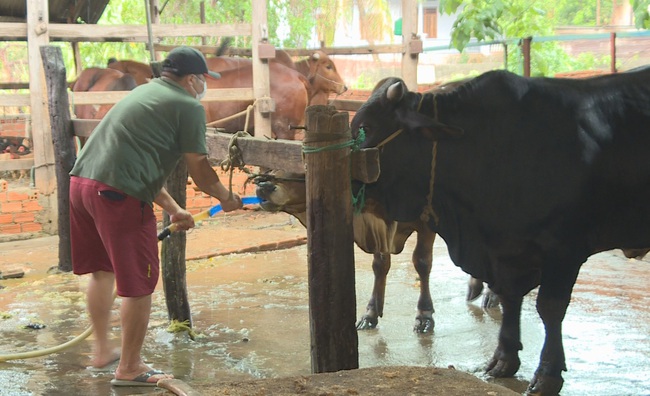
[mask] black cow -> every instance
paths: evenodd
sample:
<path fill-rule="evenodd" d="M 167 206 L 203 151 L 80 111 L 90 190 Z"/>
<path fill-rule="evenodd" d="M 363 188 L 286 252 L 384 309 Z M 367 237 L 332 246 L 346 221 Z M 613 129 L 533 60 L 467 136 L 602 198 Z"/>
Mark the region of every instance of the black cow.
<path fill-rule="evenodd" d="M 487 367 L 488 374 L 498 377 L 513 376 L 520 367 L 520 312 L 523 296 L 538 285 L 537 310 L 545 326 L 546 336 L 538 367 L 528 389 L 531 394 L 556 395 L 562 387 L 562 371 L 566 371 L 561 326 L 580 267 L 591 254 L 616 248 L 645 249 L 650 243 L 650 68 L 635 71 L 580 80 L 520 77 L 505 71 L 488 72 L 447 93 L 421 94 L 409 91 L 401 79 L 390 79 L 358 110 L 351 123 L 353 134 L 362 129 L 366 137 L 364 147 L 381 147 L 381 174 L 377 183 L 366 185 L 366 193 L 379 201 L 377 214 L 384 220 L 403 222 L 422 220 L 445 240 L 453 262 L 475 278 L 485 281 L 501 300 L 503 317 L 496 350 Z"/>

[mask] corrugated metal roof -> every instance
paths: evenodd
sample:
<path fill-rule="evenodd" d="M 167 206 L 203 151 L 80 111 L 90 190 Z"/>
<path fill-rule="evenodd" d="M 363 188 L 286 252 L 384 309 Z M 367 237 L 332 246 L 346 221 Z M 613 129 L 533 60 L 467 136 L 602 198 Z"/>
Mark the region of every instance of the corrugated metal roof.
<path fill-rule="evenodd" d="M 101 16 L 109 0 L 48 0 L 49 14 L 49 22 L 54 23 L 74 23 L 81 22 L 89 24 L 95 24 Z M 0 3 L 0 22 L 5 21 L 26 21 L 26 0 L 2 0 Z"/>

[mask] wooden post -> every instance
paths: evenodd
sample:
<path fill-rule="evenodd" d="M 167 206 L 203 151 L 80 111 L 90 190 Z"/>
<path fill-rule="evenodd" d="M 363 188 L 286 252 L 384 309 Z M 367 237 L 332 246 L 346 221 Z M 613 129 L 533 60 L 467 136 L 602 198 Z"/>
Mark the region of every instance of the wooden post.
<path fill-rule="evenodd" d="M 83 68 L 80 51 L 79 42 L 75 41 L 71 43 L 71 44 L 75 66 L 75 72 L 74 76 L 78 76 L 82 73 Z M 72 75 L 71 77 L 71 81 L 73 79 Z"/>
<path fill-rule="evenodd" d="M 205 24 L 206 22 L 205 5 L 205 1 L 203 0 L 200 3 L 200 20 L 201 24 Z M 202 45 L 206 45 L 207 43 L 207 38 L 204 36 L 202 36 L 201 39 Z"/>
<path fill-rule="evenodd" d="M 180 322 L 188 321 L 191 328 L 192 324 L 186 281 L 186 232 L 174 232 L 162 242 L 161 255 L 161 263 L 162 277 L 169 320 L 176 320 Z M 186 164 L 181 160 L 166 182 L 166 188 L 171 196 L 184 208 L 186 207 L 186 190 L 188 175 Z M 163 224 L 166 228 L 170 223 L 169 215 L 164 211 L 163 218 Z"/>
<path fill-rule="evenodd" d="M 417 0 L 402 0 L 402 11 L 403 15 L 402 22 L 402 41 L 404 46 L 402 60 L 402 78 L 410 91 L 417 91 L 418 86 L 417 79 L 418 53 L 413 51 L 411 46 L 414 41 L 419 40 L 417 36 Z"/>
<path fill-rule="evenodd" d="M 613 32 L 610 35 L 610 50 L 611 60 L 610 69 L 611 73 L 615 73 L 617 72 L 616 65 L 616 34 L 617 33 Z"/>
<path fill-rule="evenodd" d="M 531 47 L 532 37 L 528 37 L 523 39 L 521 46 L 522 46 L 523 60 L 524 64 L 523 65 L 523 77 L 530 77 L 531 73 Z"/>
<path fill-rule="evenodd" d="M 358 368 L 358 337 L 355 324 L 356 312 L 355 275 L 350 166 L 351 149 L 347 147 L 335 148 L 340 144 L 351 141 L 348 112 L 337 112 L 332 106 L 308 106 L 306 113 L 307 130 L 303 142 L 303 150 L 305 154 L 308 246 L 308 275 L 312 373 L 330 372 Z"/>
<path fill-rule="evenodd" d="M 74 141 L 74 136 L 69 108 L 68 91 L 66 76 L 66 71 L 60 47 L 52 46 L 41 46 L 40 51 L 46 80 L 49 108 L 52 141 L 56 154 L 54 164 L 55 165 L 58 215 L 59 255 L 58 269 L 67 272 L 72 270 L 70 231 L 69 200 L 70 172 L 74 164 L 76 151 Z"/>
<path fill-rule="evenodd" d="M 275 104 L 271 98 L 270 93 L 270 79 L 268 63 L 268 59 L 264 61 L 259 58 L 259 46 L 268 36 L 267 11 L 267 0 L 252 0 L 252 55 L 253 91 L 256 102 L 254 114 L 255 136 L 271 138 L 271 114 L 275 109 Z"/>
<path fill-rule="evenodd" d="M 36 188 L 45 195 L 49 195 L 55 192 L 56 180 L 54 166 L 54 154 L 50 132 L 49 117 L 47 113 L 47 108 L 43 66 L 41 59 L 40 46 L 49 44 L 48 21 L 49 21 L 48 2 L 44 0 L 27 0 L 27 30 L 28 50 L 31 127 L 34 157 L 34 175 Z M 57 210 L 49 211 L 51 224 L 56 224 Z M 42 223 L 47 224 L 48 220 Z"/>

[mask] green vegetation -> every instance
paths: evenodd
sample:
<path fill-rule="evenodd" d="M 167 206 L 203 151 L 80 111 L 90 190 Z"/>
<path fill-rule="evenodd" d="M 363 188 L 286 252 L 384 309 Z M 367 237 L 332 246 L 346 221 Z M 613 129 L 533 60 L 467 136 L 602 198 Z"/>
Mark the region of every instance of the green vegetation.
<path fill-rule="evenodd" d="M 557 26 L 572 26 L 593 27 L 611 24 L 615 9 L 629 3 L 634 11 L 636 27 L 650 29 L 649 0 L 440 0 L 440 13 L 457 14 L 452 33 L 452 45 L 470 62 L 472 58 L 463 52 L 470 40 L 487 41 L 509 41 L 507 68 L 521 74 L 522 58 L 518 40 L 524 37 L 552 36 Z M 336 20 L 351 22 L 354 15 L 359 17 L 362 37 L 372 44 L 391 36 L 393 23 L 386 0 L 268 0 L 269 41 L 279 48 L 307 48 L 315 35 L 326 45 L 332 45 Z M 531 65 L 533 75 L 551 75 L 556 72 L 603 67 L 608 64 L 608 57 L 582 56 L 575 58 L 568 56 L 558 42 L 533 42 Z M 150 56 L 145 43 L 79 43 L 83 67 L 105 66 L 108 58 L 129 59 L 148 62 Z M 26 42 L 5 42 L 0 44 L 0 81 L 28 81 Z M 205 0 L 206 22 L 211 23 L 242 23 L 251 21 L 251 2 L 238 0 Z M 100 19 L 99 24 L 142 24 L 146 23 L 144 0 L 111 0 Z M 203 0 L 165 1 L 159 21 L 164 24 L 177 24 L 200 23 L 200 7 Z M 52 44 L 61 46 L 70 80 L 76 74 L 70 43 L 56 42 Z M 202 44 L 202 38 L 170 38 L 163 39 L 162 44 Z M 236 47 L 250 47 L 250 37 L 235 37 L 232 45 Z M 373 75 L 369 70 L 357 85 L 372 85 Z M 217 45 L 221 37 L 208 37 L 204 42 L 209 45 Z"/>

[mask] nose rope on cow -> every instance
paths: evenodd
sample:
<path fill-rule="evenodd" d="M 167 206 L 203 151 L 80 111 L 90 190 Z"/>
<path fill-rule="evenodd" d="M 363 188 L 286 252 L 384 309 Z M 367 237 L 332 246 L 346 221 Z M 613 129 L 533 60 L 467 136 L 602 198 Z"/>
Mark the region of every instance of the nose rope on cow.
<path fill-rule="evenodd" d="M 315 72 L 314 77 L 319 77 L 327 81 L 337 85 L 345 86 L 345 84 L 343 83 L 338 82 L 328 78 L 324 76 L 320 73 L 316 73 Z"/>

